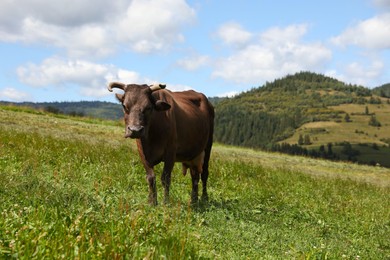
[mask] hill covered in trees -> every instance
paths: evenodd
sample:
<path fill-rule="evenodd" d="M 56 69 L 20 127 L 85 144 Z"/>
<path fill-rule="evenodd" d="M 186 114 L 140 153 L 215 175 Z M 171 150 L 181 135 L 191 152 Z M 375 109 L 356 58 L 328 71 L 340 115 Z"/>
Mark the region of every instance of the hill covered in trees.
<path fill-rule="evenodd" d="M 42 110 L 56 114 L 64 114 L 76 116 L 85 116 L 97 118 L 106 119 L 117 120 L 123 118 L 123 114 L 121 106 L 117 104 L 109 102 L 91 101 L 82 101 L 78 102 L 44 102 L 40 103 L 26 102 L 18 103 L 4 102 L 0 102 L 0 103 L 5 104 L 11 104 L 13 105 L 29 107 Z"/>
<path fill-rule="evenodd" d="M 388 84 L 385 84 L 379 87 L 373 89 L 373 93 L 379 96 L 384 97 L 390 98 L 390 83 L 386 83 Z"/>
<path fill-rule="evenodd" d="M 289 75 L 283 78 L 270 82 L 234 97 L 222 100 L 216 104 L 215 135 L 215 140 L 222 143 L 299 154 L 304 154 L 333 159 L 344 159 L 356 161 L 359 155 L 353 145 L 362 144 L 388 147 L 390 135 L 385 133 L 390 121 L 386 115 L 390 112 L 389 100 L 386 96 L 385 87 L 378 88 L 373 90 L 360 86 L 348 84 L 324 75 L 308 72 L 301 72 L 294 75 Z M 344 135 L 339 133 L 346 131 L 347 128 L 349 132 Z M 375 163 L 376 161 L 370 158 L 370 163 Z M 375 94 L 382 92 L 381 96 Z M 340 151 L 345 151 L 346 156 Z"/>
<path fill-rule="evenodd" d="M 318 74 L 307 72 L 302 72 L 279 79 L 271 83 L 267 82 L 264 86 L 250 90 L 235 97 L 223 100 L 217 104 L 216 125 L 216 139 L 221 142 L 230 144 L 257 147 L 267 147 L 292 135 L 297 128 L 305 123 L 318 121 L 341 120 L 345 112 L 332 109 L 328 107 L 349 103 L 363 104 L 370 103 L 381 103 L 380 99 L 374 97 L 369 89 L 359 86 L 346 84 L 335 79 Z"/>

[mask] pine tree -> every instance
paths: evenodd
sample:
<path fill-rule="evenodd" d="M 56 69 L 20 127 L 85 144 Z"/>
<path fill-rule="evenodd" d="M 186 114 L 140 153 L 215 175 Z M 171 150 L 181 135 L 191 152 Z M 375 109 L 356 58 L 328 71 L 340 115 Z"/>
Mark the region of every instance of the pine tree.
<path fill-rule="evenodd" d="M 300 134 L 298 140 L 298 145 L 303 145 L 304 144 L 304 140 L 302 134 Z"/>
<path fill-rule="evenodd" d="M 350 117 L 348 113 L 347 112 L 344 118 L 345 122 L 351 122 L 351 121 Z"/>
<path fill-rule="evenodd" d="M 310 138 L 310 136 L 309 135 L 305 135 L 304 138 L 304 145 L 308 145 L 312 144 Z"/>
<path fill-rule="evenodd" d="M 328 143 L 327 145 L 328 151 L 328 155 L 332 155 L 333 154 L 332 147 L 332 143 Z"/>
<path fill-rule="evenodd" d="M 376 118 L 374 115 L 372 115 L 368 124 L 371 126 L 378 127 L 382 126 L 381 125 L 381 124 Z"/>

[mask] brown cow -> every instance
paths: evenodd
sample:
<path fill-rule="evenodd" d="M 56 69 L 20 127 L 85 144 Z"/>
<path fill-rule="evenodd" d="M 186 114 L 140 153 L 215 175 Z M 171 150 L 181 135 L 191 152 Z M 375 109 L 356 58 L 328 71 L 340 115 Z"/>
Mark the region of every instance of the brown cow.
<path fill-rule="evenodd" d="M 192 191 L 191 200 L 194 204 L 198 199 L 198 182 L 201 177 L 203 190 L 201 199 L 207 199 L 207 181 L 209 172 L 208 167 L 213 138 L 214 116 L 214 108 L 203 94 L 194 91 L 174 92 L 163 89 L 166 85 L 138 85 L 132 84 L 128 85 L 116 82 L 111 82 L 108 87 L 109 92 L 114 88 L 124 89 L 124 94 L 116 94 L 117 99 L 123 104 L 125 127 L 125 137 L 136 138 L 139 154 L 147 174 L 146 178 L 149 185 L 149 203 L 157 205 L 157 198 L 156 179 L 153 168 L 161 162 L 165 162 L 161 179 L 164 190 L 165 203 L 169 201 L 169 191 L 171 179 L 171 173 L 175 162 L 182 162 L 184 176 L 189 167 L 191 173 L 192 181 Z"/>

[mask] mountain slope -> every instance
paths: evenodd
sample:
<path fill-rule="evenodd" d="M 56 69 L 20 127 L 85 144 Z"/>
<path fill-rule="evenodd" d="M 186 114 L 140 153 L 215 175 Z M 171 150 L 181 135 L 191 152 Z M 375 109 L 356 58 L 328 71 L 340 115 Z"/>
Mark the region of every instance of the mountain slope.
<path fill-rule="evenodd" d="M 4 104 L 20 106 L 31 107 L 36 109 L 40 109 L 44 110 L 48 112 L 66 114 L 70 115 L 85 116 L 104 119 L 108 119 L 117 120 L 122 118 L 123 114 L 121 106 L 117 104 L 109 102 L 91 101 L 81 101 L 79 102 L 46 102 L 38 103 L 26 102 L 18 103 L 4 102 L 0 102 L 0 103 Z"/>
<path fill-rule="evenodd" d="M 355 144 L 367 143 L 388 146 L 390 138 L 389 118 L 390 108 L 388 99 L 374 95 L 371 90 L 360 86 L 346 84 L 335 79 L 318 74 L 307 72 L 301 72 L 275 81 L 241 94 L 233 98 L 226 99 L 216 104 L 216 124 L 215 137 L 218 142 L 236 145 L 262 148 L 300 154 L 309 154 L 308 150 L 319 149 L 322 145 L 326 146 L 329 142 L 336 143 L 350 142 Z M 330 156 L 319 155 L 325 158 L 359 160 L 356 156 L 350 158 L 346 155 Z M 311 127 L 314 122 L 324 125 L 328 122 L 337 127 L 333 127 L 331 132 L 329 126 Z M 307 137 L 307 142 L 301 142 L 299 147 L 289 147 L 299 143 L 299 138 Z M 280 147 L 281 143 L 287 143 L 291 146 Z M 371 158 L 368 162 L 375 163 Z M 362 138 L 367 135 L 371 138 Z M 371 125 L 371 120 L 375 122 Z"/>
<path fill-rule="evenodd" d="M 385 84 L 379 87 L 373 89 L 373 93 L 374 93 L 379 96 L 384 97 L 390 98 L 390 83 L 386 83 L 388 84 Z"/>
<path fill-rule="evenodd" d="M 295 129 L 307 122 L 332 120 L 341 119 L 343 112 L 329 109 L 328 107 L 348 103 L 359 103 L 364 104 L 371 101 L 366 99 L 374 99 L 370 102 L 379 102 L 371 96 L 371 91 L 363 87 L 348 85 L 334 79 L 317 74 L 306 72 L 303 72 L 277 80 L 271 83 L 267 83 L 262 87 L 256 88 L 232 98 L 224 100 L 217 104 L 216 129 L 216 139 L 222 142 L 237 145 L 241 145 L 257 147 L 263 147 L 282 140 L 293 134 Z"/>

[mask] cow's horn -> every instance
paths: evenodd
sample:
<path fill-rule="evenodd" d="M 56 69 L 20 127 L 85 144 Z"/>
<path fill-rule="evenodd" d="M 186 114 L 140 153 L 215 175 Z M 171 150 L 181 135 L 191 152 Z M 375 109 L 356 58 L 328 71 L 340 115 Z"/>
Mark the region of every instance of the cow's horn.
<path fill-rule="evenodd" d="M 113 88 L 117 88 L 121 89 L 125 91 L 126 89 L 126 85 L 124 83 L 116 82 L 112 82 L 108 85 L 108 89 L 111 93 L 113 90 Z"/>
<path fill-rule="evenodd" d="M 166 84 L 153 84 L 155 85 L 151 85 L 150 88 L 152 92 L 162 89 L 164 89 L 166 86 Z"/>

